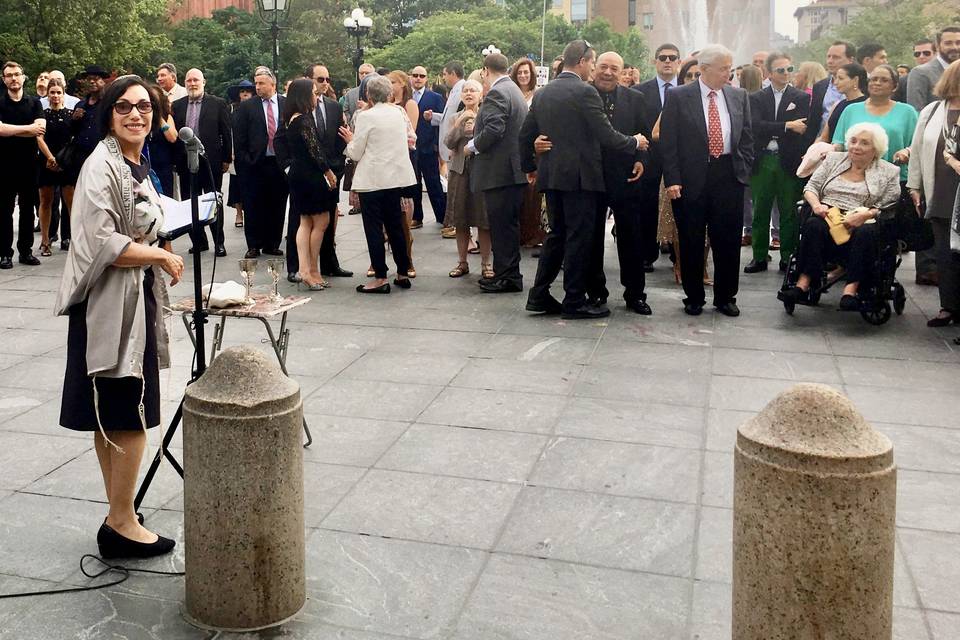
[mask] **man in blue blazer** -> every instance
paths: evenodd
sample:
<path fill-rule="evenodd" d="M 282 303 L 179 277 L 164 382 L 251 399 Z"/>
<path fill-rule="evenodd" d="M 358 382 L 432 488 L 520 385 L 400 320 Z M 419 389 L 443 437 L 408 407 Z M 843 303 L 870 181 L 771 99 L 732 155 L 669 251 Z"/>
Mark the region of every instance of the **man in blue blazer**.
<path fill-rule="evenodd" d="M 680 240 L 681 279 L 685 294 L 684 311 L 690 315 L 699 315 L 705 303 L 703 276 L 705 237 L 708 232 L 715 268 L 713 305 L 726 316 L 738 316 L 740 312 L 736 304 L 738 287 L 744 187 L 749 184 L 754 157 L 750 106 L 746 90 L 727 85 L 732 68 L 733 52 L 720 45 L 708 45 L 698 53 L 701 78 L 672 90 L 662 112 L 660 143 L 666 192 L 672 201 Z"/>
<path fill-rule="evenodd" d="M 442 96 L 426 88 L 427 74 L 425 67 L 417 66 L 411 70 L 410 75 L 413 92 L 413 98 L 418 104 L 420 116 L 417 125 L 416 159 L 415 170 L 420 188 L 415 196 L 413 218 L 417 226 L 422 226 L 423 219 L 422 196 L 422 185 L 425 183 L 432 208 L 437 222 L 443 224 L 446 208 L 446 197 L 440 181 L 438 149 L 439 145 L 438 132 L 445 104 Z"/>

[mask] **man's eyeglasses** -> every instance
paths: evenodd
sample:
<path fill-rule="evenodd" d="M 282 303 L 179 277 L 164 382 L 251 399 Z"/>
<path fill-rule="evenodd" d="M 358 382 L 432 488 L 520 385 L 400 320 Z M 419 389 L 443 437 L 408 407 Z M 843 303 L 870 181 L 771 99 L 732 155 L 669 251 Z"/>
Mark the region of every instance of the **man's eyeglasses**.
<path fill-rule="evenodd" d="M 657 55 L 657 60 L 661 62 L 673 62 L 679 59 L 678 55 L 667 54 Z"/>
<path fill-rule="evenodd" d="M 410 76 L 414 78 L 425 78 L 427 77 L 426 74 L 411 73 Z"/>
<path fill-rule="evenodd" d="M 697 71 L 699 72 L 689 72 L 685 75 L 685 79 L 688 80 L 699 79 L 701 76 L 701 72 Z"/>
<path fill-rule="evenodd" d="M 114 111 L 120 115 L 126 115 L 132 112 L 132 111 L 135 106 L 140 114 L 147 114 L 152 112 L 153 106 L 149 100 L 143 100 L 135 104 L 125 100 L 119 100 L 114 105 Z"/>
<path fill-rule="evenodd" d="M 913 57 L 917 58 L 921 57 L 932 56 L 934 52 L 930 51 L 914 51 L 913 53 Z"/>
<path fill-rule="evenodd" d="M 327 77 L 318 77 L 313 79 L 319 83 L 329 83 L 331 78 Z"/>
<path fill-rule="evenodd" d="M 3 78 L 6 79 L 13 79 L 25 76 L 22 72 L 15 72 L 13 73 L 7 73 L 3 74 Z"/>
<path fill-rule="evenodd" d="M 795 72 L 795 67 L 792 65 L 785 67 L 778 67 L 772 70 L 778 74 L 791 73 Z"/>

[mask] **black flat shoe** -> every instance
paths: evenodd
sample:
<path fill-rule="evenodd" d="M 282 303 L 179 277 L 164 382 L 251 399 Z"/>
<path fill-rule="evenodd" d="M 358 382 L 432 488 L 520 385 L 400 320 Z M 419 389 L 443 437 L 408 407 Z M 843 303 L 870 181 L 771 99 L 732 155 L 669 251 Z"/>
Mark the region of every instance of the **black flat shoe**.
<path fill-rule="evenodd" d="M 384 284 L 374 288 L 365 288 L 365 285 L 359 285 L 356 287 L 356 291 L 361 293 L 372 294 L 389 294 L 391 290 L 390 283 L 384 283 Z"/>
<path fill-rule="evenodd" d="M 301 282 L 301 278 L 298 273 L 293 272 L 289 272 L 286 277 L 287 281 L 294 284 Z"/>
<path fill-rule="evenodd" d="M 409 278 L 404 279 L 394 278 L 393 284 L 403 289 L 410 289 L 412 285 Z"/>
<path fill-rule="evenodd" d="M 100 528 L 97 535 L 97 543 L 101 557 L 105 559 L 118 558 L 149 558 L 169 553 L 175 546 L 175 541 L 161 536 L 154 543 L 143 543 L 126 538 L 104 523 Z"/>
<path fill-rule="evenodd" d="M 933 328 L 941 327 L 945 327 L 955 322 L 953 316 L 938 316 L 933 318 L 932 318 L 927 321 L 927 326 Z"/>
<path fill-rule="evenodd" d="M 840 311 L 860 311 L 860 303 L 855 295 L 846 294 L 841 297 L 839 304 Z"/>
<path fill-rule="evenodd" d="M 766 261 L 761 261 L 751 260 L 748 264 L 744 269 L 743 272 L 749 274 L 767 271 L 768 265 Z"/>

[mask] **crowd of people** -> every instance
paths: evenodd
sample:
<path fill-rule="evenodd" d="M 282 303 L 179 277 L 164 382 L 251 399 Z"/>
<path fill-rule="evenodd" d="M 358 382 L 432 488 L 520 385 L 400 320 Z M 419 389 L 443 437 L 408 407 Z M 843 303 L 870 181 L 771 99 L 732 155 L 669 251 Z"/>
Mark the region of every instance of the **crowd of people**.
<path fill-rule="evenodd" d="M 367 281 L 355 287 L 362 294 L 390 294 L 392 286 L 410 290 L 415 276 L 412 231 L 424 226 L 424 189 L 443 237 L 456 238 L 456 263 L 447 275 L 460 279 L 470 273 L 469 255 L 480 254 L 479 289 L 492 295 L 523 292 L 522 246 L 540 252 L 535 278 L 527 293 L 526 310 L 575 320 L 610 315 L 603 258 L 606 220 L 612 215 L 625 308 L 649 316 L 645 277 L 668 254 L 689 315 L 702 314 L 712 284 L 712 305 L 723 315 L 736 317 L 742 247 L 751 247 L 746 275 L 765 271 L 777 250 L 779 268 L 792 274 L 777 295 L 791 303 L 809 301 L 824 281 L 845 280 L 840 309 L 858 310 L 866 283 L 876 276 L 877 239 L 885 220 L 900 214 L 930 221 L 934 248 L 917 252 L 917 283 L 939 286 L 941 311 L 927 323 L 934 327 L 960 322 L 960 26 L 948 26 L 914 46 L 915 67 L 892 67 L 879 44 L 833 43 L 824 62 L 798 64 L 784 52 L 757 52 L 750 63 L 736 68 L 730 50 L 714 43 L 691 53 L 665 42 L 654 50 L 655 76 L 646 80 L 615 51 L 598 53 L 582 38 L 568 44 L 541 88 L 533 62 L 492 53 L 469 75 L 459 61 L 444 65 L 441 92 L 428 87 L 428 69 L 392 70 L 360 66 L 357 85 L 337 100 L 327 66 L 312 63 L 280 93 L 273 70 L 261 66 L 221 98 L 207 93 L 202 69 L 189 69 L 181 86 L 175 65 L 162 63 L 153 82 L 89 65 L 72 89 L 60 71 L 39 72 L 33 97 L 20 63 L 3 64 L 4 95 L 0 96 L 0 269 L 13 269 L 14 212 L 19 206 L 18 262 L 28 267 L 41 263 L 33 251 L 35 210 L 39 216 L 40 257 L 50 256 L 57 237 L 67 254 L 55 312 L 70 317 L 61 425 L 93 433 L 110 508 L 97 536 L 102 557 L 145 557 L 169 552 L 174 542 L 145 529 L 133 508 L 133 493 L 147 429 L 160 423 L 159 368 L 167 366 L 167 339 L 160 309 L 167 303 L 165 273 L 175 285 L 183 273 L 184 262 L 158 234 L 164 219 L 161 195 L 185 199 L 194 183 L 204 192 L 227 190 L 246 243 L 244 258 L 286 255 L 288 281 L 317 292 L 331 285 L 326 278 L 354 276 L 337 261 L 336 238 L 341 192 L 349 193 L 349 214 L 361 214 L 369 255 Z M 178 133 L 189 127 L 206 149 L 194 181 Z M 222 216 L 210 229 L 215 255 L 227 255 Z M 550 293 L 562 269 L 563 300 Z M 209 251 L 206 235 L 190 251 Z M 803 219 L 796 203 L 803 198 L 810 215 Z M 395 269 L 392 281 L 385 247 L 388 243 Z"/>

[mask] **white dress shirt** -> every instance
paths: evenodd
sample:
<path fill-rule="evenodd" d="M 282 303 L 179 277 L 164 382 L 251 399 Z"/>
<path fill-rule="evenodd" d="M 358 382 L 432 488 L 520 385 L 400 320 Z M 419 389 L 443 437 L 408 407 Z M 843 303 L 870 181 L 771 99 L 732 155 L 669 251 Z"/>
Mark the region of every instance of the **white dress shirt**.
<path fill-rule="evenodd" d="M 670 81 L 664 81 L 660 76 L 656 76 L 657 83 L 660 97 L 660 101 L 661 107 L 665 102 L 665 85 L 671 85 L 671 90 L 677 87 L 677 77 Z"/>
<path fill-rule="evenodd" d="M 723 155 L 730 154 L 732 149 L 731 142 L 731 120 L 724 95 L 722 90 L 717 90 L 715 100 L 718 110 L 720 119 L 723 141 Z M 702 105 L 709 141 L 709 93 L 715 91 L 703 83 L 702 79 L 698 79 L 698 83 L 701 91 Z"/>
<path fill-rule="evenodd" d="M 787 84 L 779 91 L 771 84 L 771 88 L 773 92 L 775 103 L 774 118 L 779 111 L 779 109 Z M 773 137 L 767 145 L 766 150 L 777 153 L 779 148 L 777 138 Z"/>

